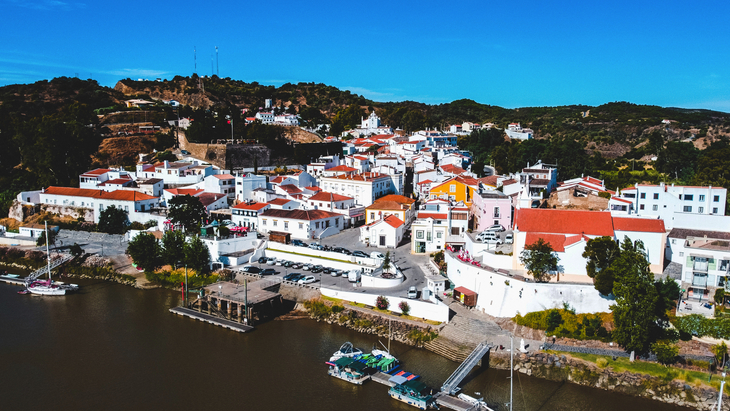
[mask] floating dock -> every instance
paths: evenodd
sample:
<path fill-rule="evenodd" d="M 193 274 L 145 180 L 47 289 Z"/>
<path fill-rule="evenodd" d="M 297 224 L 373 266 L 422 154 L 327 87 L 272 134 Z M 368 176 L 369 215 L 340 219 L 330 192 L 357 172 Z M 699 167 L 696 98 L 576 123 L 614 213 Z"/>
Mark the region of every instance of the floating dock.
<path fill-rule="evenodd" d="M 435 401 L 439 406 L 457 411 L 466 411 L 479 410 L 483 410 L 485 409 L 476 404 L 471 403 L 449 395 L 440 391 L 439 393 L 435 394 L 434 397 Z"/>
<path fill-rule="evenodd" d="M 387 386 L 392 387 L 396 385 L 388 380 L 393 376 L 382 372 L 378 372 L 372 375 L 371 374 L 371 379 L 374 381 Z"/>
<path fill-rule="evenodd" d="M 233 321 L 193 310 L 183 307 L 175 307 L 168 310 L 172 313 L 202 321 L 215 325 L 239 332 L 248 332 L 254 329 L 254 327 L 246 325 Z"/>
<path fill-rule="evenodd" d="M 22 278 L 14 276 L 8 276 L 2 275 L 4 276 L 0 276 L 0 281 L 11 284 L 15 285 L 24 286 L 26 285 L 24 278 Z"/>

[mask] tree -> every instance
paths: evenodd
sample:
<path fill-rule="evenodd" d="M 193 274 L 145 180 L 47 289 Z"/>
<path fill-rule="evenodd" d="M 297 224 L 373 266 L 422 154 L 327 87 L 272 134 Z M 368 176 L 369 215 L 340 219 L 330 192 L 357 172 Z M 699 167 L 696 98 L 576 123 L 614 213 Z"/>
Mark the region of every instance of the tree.
<path fill-rule="evenodd" d="M 49 245 L 50 246 L 55 244 L 56 237 L 57 233 L 53 230 L 47 230 L 42 232 L 40 236 L 38 238 L 36 244 L 38 247 L 46 245 L 46 232 L 48 233 Z"/>
<path fill-rule="evenodd" d="M 656 163 L 656 167 L 658 171 L 668 174 L 675 179 L 680 180 L 689 180 L 696 168 L 699 155 L 699 151 L 692 143 L 686 142 L 680 142 L 675 141 L 667 143 L 665 148 L 659 154 Z"/>
<path fill-rule="evenodd" d="M 185 257 L 185 261 L 188 267 L 199 273 L 208 273 L 210 270 L 210 254 L 207 246 L 199 237 L 195 236 L 190 241 L 186 242 L 184 249 Z"/>
<path fill-rule="evenodd" d="M 423 129 L 426 121 L 424 116 L 421 111 L 417 110 L 408 111 L 403 117 L 402 123 L 404 130 L 409 133 L 417 131 Z"/>
<path fill-rule="evenodd" d="M 657 355 L 657 360 L 661 363 L 666 365 L 671 364 L 675 362 L 679 351 L 678 346 L 674 344 L 669 341 L 660 341 L 655 343 L 651 347 L 653 353 Z"/>
<path fill-rule="evenodd" d="M 177 230 L 171 230 L 164 233 L 161 241 L 162 251 L 162 258 L 164 263 L 174 266 L 177 264 L 185 262 L 185 249 L 186 238 L 184 232 Z"/>
<path fill-rule="evenodd" d="M 612 265 L 615 271 L 616 278 L 613 291 L 616 302 L 611 308 L 614 318 L 615 329 L 612 334 L 613 339 L 628 352 L 634 351 L 640 354 L 648 352 L 651 344 L 659 334 L 660 328 L 657 324 L 656 308 L 658 299 L 657 292 L 646 256 L 642 241 L 637 241 L 635 245 L 630 239 L 625 238 L 621 245 L 621 255 L 615 259 Z"/>
<path fill-rule="evenodd" d="M 611 264 L 620 254 L 620 248 L 616 242 L 611 237 L 606 236 L 594 238 L 588 241 L 582 256 L 587 259 L 586 269 L 588 276 L 594 279 L 594 286 L 601 294 L 606 295 L 610 294 L 613 290 L 615 276 L 614 271 L 610 268 Z"/>
<path fill-rule="evenodd" d="M 389 307 L 389 301 L 386 297 L 381 295 L 376 298 L 376 307 L 379 309 L 383 310 L 387 310 Z"/>
<path fill-rule="evenodd" d="M 724 367 L 728 357 L 728 348 L 725 342 L 723 340 L 721 343 L 716 345 L 712 347 L 712 351 L 716 358 L 718 366 L 718 368 L 722 369 Z"/>
<path fill-rule="evenodd" d="M 526 246 L 519 257 L 520 261 L 525 267 L 530 275 L 532 275 L 537 282 L 545 282 L 549 281 L 549 271 L 557 271 L 558 267 L 558 258 L 549 242 L 545 242 L 541 237 L 534 243 Z"/>
<path fill-rule="evenodd" d="M 548 334 L 551 333 L 561 325 L 562 325 L 564 321 L 560 313 L 557 309 L 553 309 L 548 313 L 547 320 L 547 327 L 546 331 Z"/>
<path fill-rule="evenodd" d="M 408 316 L 410 311 L 410 307 L 407 301 L 401 301 L 401 303 L 399 303 L 399 308 L 404 316 Z"/>
<path fill-rule="evenodd" d="M 197 197 L 195 197 L 188 195 L 176 196 L 169 201 L 169 211 L 168 215 L 172 223 L 183 227 L 185 232 L 188 232 L 189 230 L 198 228 L 202 221 L 207 215 L 206 209 Z"/>
<path fill-rule="evenodd" d="M 384 258 L 383 265 L 382 267 L 384 272 L 386 272 L 391 268 L 391 264 L 390 253 L 388 250 Z"/>
<path fill-rule="evenodd" d="M 330 130 L 330 135 L 338 136 L 344 131 L 357 127 L 361 125 L 361 121 L 365 114 L 362 108 L 356 104 L 352 104 L 347 107 L 338 111 L 333 118 Z"/>
<path fill-rule="evenodd" d="M 149 233 L 140 233 L 128 243 L 127 253 L 139 267 L 143 268 L 147 272 L 151 272 L 157 269 L 161 266 L 161 248 L 159 242 L 155 236 Z"/>
<path fill-rule="evenodd" d="M 98 230 L 110 234 L 123 234 L 129 224 L 128 213 L 121 208 L 118 208 L 114 206 L 110 206 L 100 212 L 99 218 L 99 222 L 97 226 Z"/>

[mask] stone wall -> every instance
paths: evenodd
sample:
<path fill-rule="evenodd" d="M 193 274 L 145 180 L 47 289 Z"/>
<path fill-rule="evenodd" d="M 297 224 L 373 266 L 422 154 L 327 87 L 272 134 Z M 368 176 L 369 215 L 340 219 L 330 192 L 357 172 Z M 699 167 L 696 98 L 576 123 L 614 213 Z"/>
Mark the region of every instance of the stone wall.
<path fill-rule="evenodd" d="M 85 221 L 91 222 L 95 222 L 94 215 L 94 210 L 88 208 L 68 206 L 61 205 L 41 204 L 41 210 L 50 213 L 57 214 L 62 217 L 70 217 L 74 219 L 78 219 L 80 217 L 84 218 Z"/>
<path fill-rule="evenodd" d="M 271 150 L 263 145 L 241 144 L 216 144 L 194 143 L 189 142 L 183 135 L 180 139 L 181 148 L 190 152 L 193 157 L 202 159 L 220 168 L 225 169 L 232 170 L 257 166 L 266 166 L 270 165 L 271 159 Z"/>
<path fill-rule="evenodd" d="M 538 353 L 516 354 L 514 360 L 514 370 L 524 374 L 556 381 L 567 381 L 576 384 L 609 390 L 659 401 L 697 409 L 710 411 L 717 404 L 718 392 L 713 388 L 694 386 L 676 380 L 667 382 L 659 378 L 643 374 L 636 374 L 627 372 L 619 373 L 611 370 L 610 365 L 603 369 L 593 364 L 559 355 L 537 352 Z M 505 351 L 492 351 L 489 359 L 491 367 L 501 369 L 509 369 L 509 353 Z M 730 404 L 723 395 L 723 410 L 730 410 Z"/>
<path fill-rule="evenodd" d="M 31 205 L 24 205 L 17 200 L 13 200 L 11 207 L 9 208 L 9 212 L 8 217 L 16 220 L 22 222 L 29 216 L 36 214 L 40 209 L 40 207 Z"/>

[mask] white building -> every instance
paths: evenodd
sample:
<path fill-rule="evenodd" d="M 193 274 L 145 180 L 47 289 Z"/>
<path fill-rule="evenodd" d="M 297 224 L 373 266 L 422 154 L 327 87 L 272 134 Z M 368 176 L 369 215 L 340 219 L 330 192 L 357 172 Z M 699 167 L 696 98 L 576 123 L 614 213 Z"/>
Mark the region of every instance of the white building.
<path fill-rule="evenodd" d="M 633 187 L 622 189 L 617 196 L 619 200 L 612 200 L 609 204 L 612 212 L 655 217 L 663 219 L 667 228 L 679 227 L 688 228 L 695 228 L 703 220 L 708 220 L 707 216 L 724 216 L 726 205 L 727 189 L 720 187 L 704 186 L 678 186 L 661 183 L 657 185 L 641 185 L 637 184 Z M 712 221 L 724 219 L 708 218 Z M 630 207 L 627 201 L 631 202 Z"/>
<path fill-rule="evenodd" d="M 356 204 L 364 206 L 369 206 L 374 200 L 387 194 L 395 192 L 391 176 L 369 172 L 356 175 L 347 175 L 328 177 L 322 177 L 321 182 L 321 187 L 325 191 L 342 195 L 354 198 Z"/>
<path fill-rule="evenodd" d="M 213 174 L 205 177 L 201 182 L 185 188 L 197 188 L 202 189 L 206 192 L 211 193 L 225 194 L 230 204 L 236 199 L 236 185 L 235 187 L 236 178 L 230 174 Z"/>
<path fill-rule="evenodd" d="M 382 248 L 396 248 L 403 238 L 404 222 L 394 215 L 389 215 L 368 225 L 360 227 L 360 241 L 371 246 Z"/>
<path fill-rule="evenodd" d="M 245 202 L 254 198 L 254 190 L 258 188 L 266 189 L 267 187 L 266 176 L 257 175 L 250 173 L 243 173 L 235 176 L 236 192 L 236 200 L 240 202 Z"/>
<path fill-rule="evenodd" d="M 519 123 L 511 123 L 505 131 L 506 134 L 512 139 L 524 140 L 528 140 L 533 138 L 533 130 L 526 128 L 522 128 Z"/>
<path fill-rule="evenodd" d="M 232 213 L 231 219 L 237 226 L 250 228 L 251 230 L 255 230 L 258 222 L 258 214 L 269 209 L 271 206 L 267 203 L 259 203 L 254 202 L 250 203 L 240 203 L 233 207 L 231 211 Z"/>
<path fill-rule="evenodd" d="M 469 218 L 469 209 L 461 202 L 453 204 L 447 200 L 435 199 L 426 202 L 418 212 L 415 220 L 411 225 L 411 252 L 416 254 L 436 252 L 444 249 L 446 243 L 457 244 L 464 244 L 463 234 L 468 230 Z"/>
<path fill-rule="evenodd" d="M 148 164 L 137 164 L 137 178 L 158 178 L 163 180 L 165 185 L 191 185 L 202 181 L 206 176 L 216 174 L 216 171 L 211 164 L 200 164 L 196 161 L 188 162 L 170 162 L 166 161 L 152 165 Z"/>
<path fill-rule="evenodd" d="M 728 279 L 728 272 L 730 268 L 730 233 L 723 232 L 673 228 L 668 234 L 666 256 L 679 271 L 678 280 L 682 282 L 682 288 L 688 289 L 688 298 L 707 300 L 711 297 L 710 292 L 716 287 L 721 287 L 730 291 L 730 283 Z"/>
<path fill-rule="evenodd" d="M 279 210 L 270 209 L 258 214 L 257 230 L 261 233 L 267 233 L 271 231 L 289 233 L 293 238 L 308 239 L 315 239 L 322 238 L 339 233 L 343 225 L 343 218 L 341 215 L 321 210 Z"/>
<path fill-rule="evenodd" d="M 54 212 L 61 212 L 63 208 L 76 208 L 89 210 L 93 215 L 93 222 L 98 224 L 100 213 L 108 207 L 114 206 L 127 212 L 130 222 L 138 221 L 144 223 L 151 219 L 149 212 L 154 208 L 159 207 L 160 199 L 136 191 L 126 190 L 120 190 L 109 192 L 98 190 L 63 187 L 48 187 L 39 197 L 41 204 L 46 206 L 47 210 Z"/>
<path fill-rule="evenodd" d="M 257 112 L 255 115 L 255 119 L 260 121 L 263 124 L 269 124 L 274 123 L 275 119 L 274 113 L 270 111 L 268 112 Z"/>
<path fill-rule="evenodd" d="M 269 201 L 269 205 L 271 206 L 271 209 L 284 210 L 291 210 L 300 208 L 300 202 L 285 198 L 277 198 Z"/>

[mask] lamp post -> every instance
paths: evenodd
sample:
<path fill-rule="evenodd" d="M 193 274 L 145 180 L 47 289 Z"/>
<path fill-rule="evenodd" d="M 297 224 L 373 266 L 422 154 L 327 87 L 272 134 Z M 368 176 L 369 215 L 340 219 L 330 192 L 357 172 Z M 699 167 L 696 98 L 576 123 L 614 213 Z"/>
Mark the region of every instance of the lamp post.
<path fill-rule="evenodd" d="M 188 287 L 188 276 L 187 263 L 185 263 L 185 301 L 184 301 L 186 309 L 187 308 L 189 308 L 189 304 Z"/>
<path fill-rule="evenodd" d="M 234 121 L 232 116 L 231 115 L 227 115 L 226 118 L 229 122 L 231 126 L 231 139 L 233 143 L 234 135 Z"/>

